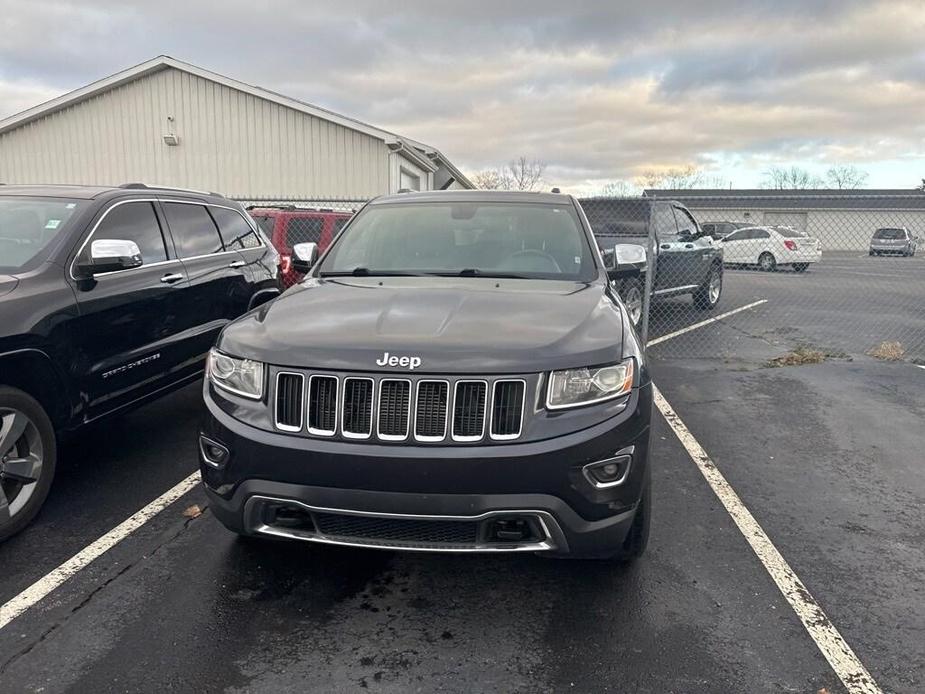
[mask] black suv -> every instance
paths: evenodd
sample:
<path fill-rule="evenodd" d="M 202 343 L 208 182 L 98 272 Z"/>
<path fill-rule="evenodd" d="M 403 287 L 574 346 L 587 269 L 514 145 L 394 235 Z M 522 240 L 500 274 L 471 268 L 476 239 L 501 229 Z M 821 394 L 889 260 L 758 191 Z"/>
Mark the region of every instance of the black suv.
<path fill-rule="evenodd" d="M 214 514 L 230 529 L 241 534 L 394 549 L 461 552 L 539 552 L 562 555 L 630 559 L 643 553 L 650 521 L 649 443 L 652 389 L 641 347 L 608 277 L 624 269 L 606 269 L 581 208 L 573 197 L 555 194 L 447 191 L 381 197 L 362 208 L 302 282 L 277 300 L 226 326 L 210 356 L 204 395 L 207 411 L 200 438 L 201 472 Z M 314 243 L 294 247 L 294 261 L 307 266 L 315 260 Z"/>
<path fill-rule="evenodd" d="M 655 240 L 655 272 L 652 283 L 653 299 L 691 294 L 695 308 L 713 310 L 719 303 L 723 285 L 723 250 L 698 224 L 687 208 L 682 203 L 651 198 L 590 198 L 579 201 L 590 222 L 599 246 L 605 253 L 622 252 L 641 261 L 636 263 L 641 272 L 636 276 L 627 276 L 619 281 L 618 290 L 631 313 L 634 327 L 641 324 L 646 269 L 645 250 L 651 237 Z"/>
<path fill-rule="evenodd" d="M 61 186 L 0 186 L 0 480 L 0 541 L 27 525 L 47 496 L 56 464 L 56 435 L 135 405 L 201 377 L 205 356 L 224 324 L 279 294 L 278 257 L 239 204 L 217 195 L 130 184 L 121 188 Z"/>

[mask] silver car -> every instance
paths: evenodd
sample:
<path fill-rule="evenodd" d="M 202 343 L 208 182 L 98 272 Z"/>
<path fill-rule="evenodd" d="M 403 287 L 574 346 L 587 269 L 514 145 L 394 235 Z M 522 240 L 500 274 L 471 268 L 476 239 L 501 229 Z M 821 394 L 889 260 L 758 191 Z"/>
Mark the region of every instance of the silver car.
<path fill-rule="evenodd" d="M 869 255 L 897 254 L 907 257 L 915 256 L 919 239 L 905 227 L 894 227 L 892 228 L 880 228 L 876 230 L 870 242 Z"/>

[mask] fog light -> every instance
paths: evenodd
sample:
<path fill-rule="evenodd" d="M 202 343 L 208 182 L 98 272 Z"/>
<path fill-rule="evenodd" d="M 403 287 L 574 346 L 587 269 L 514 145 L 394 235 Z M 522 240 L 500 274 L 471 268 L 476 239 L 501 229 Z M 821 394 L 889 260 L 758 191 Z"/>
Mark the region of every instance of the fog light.
<path fill-rule="evenodd" d="M 203 462 L 208 465 L 217 469 L 220 469 L 224 467 L 229 457 L 229 450 L 221 444 L 204 436 L 200 436 L 199 442 L 200 444 L 200 451 Z"/>
<path fill-rule="evenodd" d="M 624 482 L 628 474 L 632 458 L 631 454 L 621 454 L 607 459 L 586 465 L 582 470 L 586 478 L 595 488 L 605 488 L 617 486 Z"/>

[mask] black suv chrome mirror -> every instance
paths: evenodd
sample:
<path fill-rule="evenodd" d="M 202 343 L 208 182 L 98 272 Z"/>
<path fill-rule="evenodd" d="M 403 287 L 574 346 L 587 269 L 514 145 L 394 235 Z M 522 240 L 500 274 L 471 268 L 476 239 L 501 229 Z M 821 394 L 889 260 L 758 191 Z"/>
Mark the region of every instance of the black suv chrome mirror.
<path fill-rule="evenodd" d="M 116 239 L 92 240 L 90 247 L 89 255 L 82 258 L 79 264 L 80 271 L 86 275 L 90 275 L 125 270 L 140 267 L 143 263 L 139 248 L 134 241 Z"/>
<path fill-rule="evenodd" d="M 315 263 L 318 257 L 318 245 L 314 242 L 298 243 L 293 246 L 292 259 L 292 268 L 301 273 L 307 273 Z"/>
<path fill-rule="evenodd" d="M 608 261 L 607 268 L 609 279 L 638 275 L 646 269 L 646 248 L 636 244 L 616 244 L 611 252 L 606 254 Z"/>

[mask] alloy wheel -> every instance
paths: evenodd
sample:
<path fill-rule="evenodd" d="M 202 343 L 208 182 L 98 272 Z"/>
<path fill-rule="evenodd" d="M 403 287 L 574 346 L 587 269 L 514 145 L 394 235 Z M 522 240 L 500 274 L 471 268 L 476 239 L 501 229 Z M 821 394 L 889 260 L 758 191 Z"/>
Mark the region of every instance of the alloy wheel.
<path fill-rule="evenodd" d="M 7 523 L 16 518 L 22 511 L 37 489 L 42 470 L 44 458 L 44 451 L 40 434 L 36 424 L 22 411 L 9 408 L 0 408 L 0 523 Z"/>

